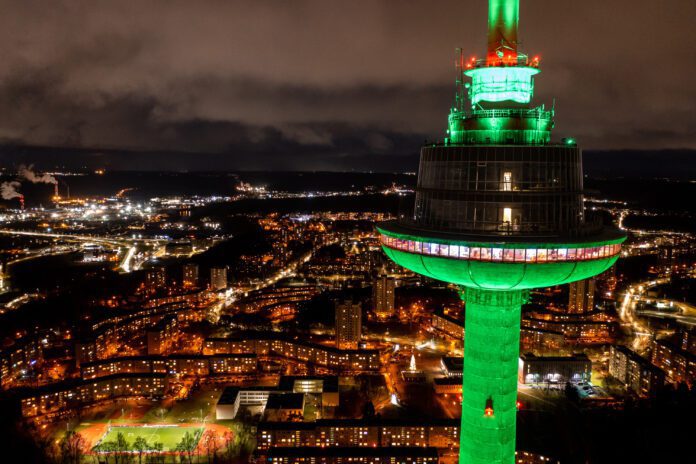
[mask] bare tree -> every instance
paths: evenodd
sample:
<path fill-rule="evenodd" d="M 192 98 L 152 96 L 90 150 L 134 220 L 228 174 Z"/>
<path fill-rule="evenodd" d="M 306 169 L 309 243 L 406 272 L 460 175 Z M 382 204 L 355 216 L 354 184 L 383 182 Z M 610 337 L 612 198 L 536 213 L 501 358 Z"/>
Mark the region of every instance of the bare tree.
<path fill-rule="evenodd" d="M 235 448 L 234 437 L 233 433 L 227 430 L 223 436 L 224 450 L 224 457 L 227 462 L 231 462 L 233 458 L 236 454 Z"/>
<path fill-rule="evenodd" d="M 80 464 L 83 455 L 86 449 L 86 442 L 82 435 L 74 431 L 67 431 L 60 443 L 59 447 L 60 453 L 60 462 L 68 464 Z"/>
<path fill-rule="evenodd" d="M 51 435 L 47 435 L 39 434 L 36 438 L 36 444 L 37 448 L 40 452 L 40 455 L 45 456 L 47 462 L 53 463 L 60 462 L 60 449 L 55 443 Z"/>
<path fill-rule="evenodd" d="M 207 460 L 209 464 L 217 460 L 217 453 L 221 447 L 221 443 L 219 437 L 215 431 L 211 429 L 207 429 L 203 435 L 201 440 L 204 448 L 206 452 Z"/>

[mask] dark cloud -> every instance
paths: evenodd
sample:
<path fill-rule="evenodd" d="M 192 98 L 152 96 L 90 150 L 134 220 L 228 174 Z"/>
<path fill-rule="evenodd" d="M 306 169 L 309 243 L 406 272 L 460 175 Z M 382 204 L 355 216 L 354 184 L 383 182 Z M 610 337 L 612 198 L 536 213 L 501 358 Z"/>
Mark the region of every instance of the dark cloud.
<path fill-rule="evenodd" d="M 300 154 L 303 163 L 327 166 L 351 156 L 398 156 L 416 152 L 421 140 L 441 137 L 453 91 L 453 51 L 456 46 L 480 55 L 483 51 L 486 25 L 486 1 L 297 0 L 284 2 L 266 0 L 240 1 L 55 1 L 20 0 L 0 2 L 4 14 L 0 18 L 0 140 L 36 144 L 223 153 L 233 160 L 250 156 L 287 166 L 289 157 Z M 557 136 L 574 135 L 588 148 L 696 148 L 696 87 L 691 82 L 696 66 L 693 25 L 696 3 L 692 0 L 649 1 L 627 0 L 592 0 L 582 1 L 522 0 L 521 36 L 525 50 L 542 56 L 543 72 L 537 80 L 537 101 L 551 105 L 556 98 Z"/>

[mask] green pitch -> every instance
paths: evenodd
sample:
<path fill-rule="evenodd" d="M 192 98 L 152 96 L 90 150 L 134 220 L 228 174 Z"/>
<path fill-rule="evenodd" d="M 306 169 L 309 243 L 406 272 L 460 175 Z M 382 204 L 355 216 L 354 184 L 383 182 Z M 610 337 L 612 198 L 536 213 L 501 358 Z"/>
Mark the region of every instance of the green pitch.
<path fill-rule="evenodd" d="M 133 450 L 133 444 L 138 436 L 142 437 L 146 439 L 147 443 L 151 446 L 156 442 L 161 442 L 163 445 L 163 451 L 174 451 L 177 445 L 185 434 L 187 432 L 192 433 L 197 444 L 203 432 L 203 427 L 156 426 L 152 427 L 148 426 L 112 426 L 99 441 L 94 450 L 99 450 L 99 445 L 109 442 L 115 442 L 119 433 L 122 433 L 129 445 L 129 450 Z"/>

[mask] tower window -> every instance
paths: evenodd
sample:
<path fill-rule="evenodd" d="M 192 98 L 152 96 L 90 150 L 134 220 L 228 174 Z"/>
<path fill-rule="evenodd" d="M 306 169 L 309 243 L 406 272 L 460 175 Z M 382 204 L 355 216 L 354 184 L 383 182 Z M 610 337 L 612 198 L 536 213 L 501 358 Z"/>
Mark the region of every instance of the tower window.
<path fill-rule="evenodd" d="M 510 208 L 504 208 L 503 211 L 503 223 L 508 225 L 511 224 L 512 220 L 512 209 Z"/>
<path fill-rule="evenodd" d="M 503 191 L 512 191 L 512 172 L 510 171 L 505 171 L 503 174 Z"/>

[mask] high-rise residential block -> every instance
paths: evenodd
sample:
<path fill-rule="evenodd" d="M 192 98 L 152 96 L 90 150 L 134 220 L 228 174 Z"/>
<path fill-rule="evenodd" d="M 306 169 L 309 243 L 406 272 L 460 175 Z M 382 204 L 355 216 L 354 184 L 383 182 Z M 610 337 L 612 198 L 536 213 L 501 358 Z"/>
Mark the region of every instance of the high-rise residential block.
<path fill-rule="evenodd" d="M 594 310 L 594 299 L 596 284 L 595 278 L 591 278 L 570 283 L 569 288 L 569 293 L 568 312 L 571 313 L 578 314 L 590 312 Z"/>
<path fill-rule="evenodd" d="M 394 278 L 388 277 L 386 273 L 380 273 L 373 282 L 373 310 L 379 319 L 386 319 L 392 317 L 395 313 L 395 290 L 396 284 Z"/>
<path fill-rule="evenodd" d="M 357 349 L 361 338 L 362 322 L 362 307 L 360 303 L 347 300 L 349 301 L 337 302 L 336 307 L 335 321 L 336 339 L 336 344 L 339 349 Z"/>
<path fill-rule="evenodd" d="M 227 277 L 227 267 L 214 267 L 210 269 L 210 286 L 211 290 L 216 291 L 222 290 L 226 289 L 228 284 Z"/>
<path fill-rule="evenodd" d="M 199 268 L 197 264 L 193 263 L 186 263 L 183 267 L 183 277 L 182 281 L 184 287 L 197 287 L 199 278 Z"/>

